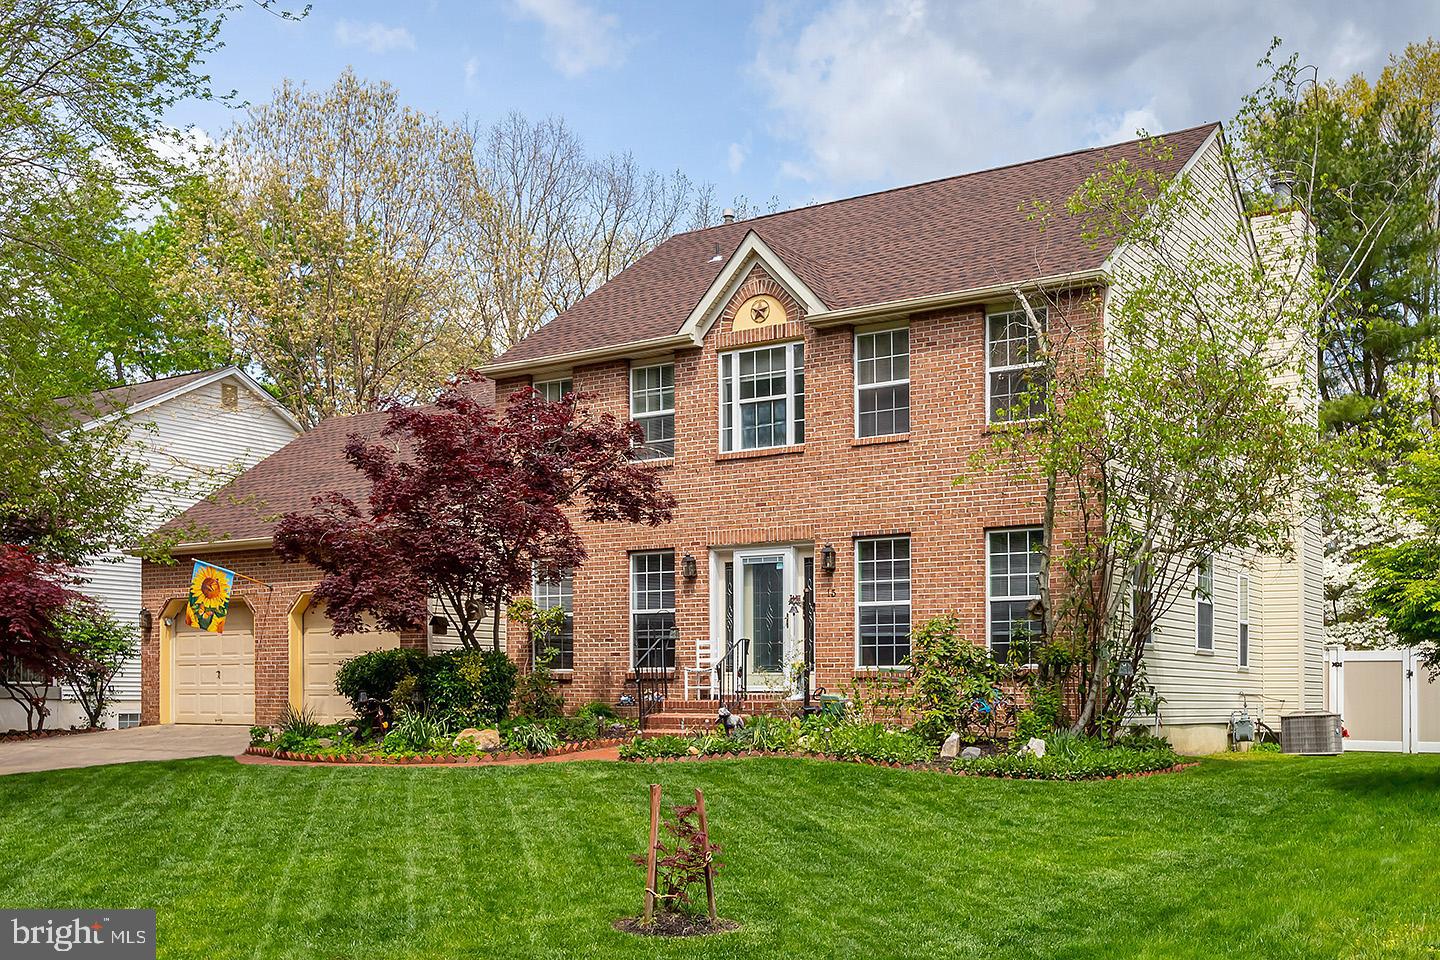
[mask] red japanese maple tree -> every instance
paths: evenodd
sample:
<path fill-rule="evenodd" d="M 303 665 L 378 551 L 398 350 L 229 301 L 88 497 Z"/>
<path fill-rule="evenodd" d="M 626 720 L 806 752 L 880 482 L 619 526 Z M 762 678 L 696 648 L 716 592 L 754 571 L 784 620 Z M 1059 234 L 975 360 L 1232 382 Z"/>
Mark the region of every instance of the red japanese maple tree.
<path fill-rule="evenodd" d="M 529 387 L 515 393 L 500 416 L 464 389 L 469 376 L 451 384 L 433 406 L 394 408 L 379 441 L 351 436 L 345 457 L 371 481 L 367 509 L 335 491 L 314 497 L 314 513 L 287 513 L 275 531 L 275 547 L 284 560 L 309 562 L 325 573 L 313 596 L 324 603 L 338 633 L 359 631 L 367 615 L 390 630 L 419 629 L 425 621 L 428 598 L 437 598 L 466 648 L 479 649 L 479 625 L 492 616 L 497 638 L 499 610 L 513 596 L 529 589 L 533 572 L 546 579 L 581 566 L 587 553 L 572 520 L 659 524 L 670 521 L 674 501 L 654 469 L 632 459 L 632 448 L 645 438 L 637 424 L 606 414 L 592 414 L 574 394 L 550 403 Z"/>
<path fill-rule="evenodd" d="M 69 578 L 68 570 L 58 563 L 43 558 L 27 547 L 0 542 L 0 689 L 25 710 L 29 730 L 42 730 L 49 711 L 46 702 L 47 687 L 57 683 L 72 655 L 64 642 L 57 618 L 79 596 L 66 585 Z"/>

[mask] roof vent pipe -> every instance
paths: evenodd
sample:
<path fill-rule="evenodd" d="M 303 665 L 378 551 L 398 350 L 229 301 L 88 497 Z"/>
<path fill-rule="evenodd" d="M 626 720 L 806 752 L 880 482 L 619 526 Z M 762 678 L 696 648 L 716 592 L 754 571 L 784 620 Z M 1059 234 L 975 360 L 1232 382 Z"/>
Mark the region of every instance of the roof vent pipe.
<path fill-rule="evenodd" d="M 722 212 L 722 220 L 724 224 L 730 224 L 734 222 L 736 218 L 736 214 L 733 208 L 725 208 Z"/>

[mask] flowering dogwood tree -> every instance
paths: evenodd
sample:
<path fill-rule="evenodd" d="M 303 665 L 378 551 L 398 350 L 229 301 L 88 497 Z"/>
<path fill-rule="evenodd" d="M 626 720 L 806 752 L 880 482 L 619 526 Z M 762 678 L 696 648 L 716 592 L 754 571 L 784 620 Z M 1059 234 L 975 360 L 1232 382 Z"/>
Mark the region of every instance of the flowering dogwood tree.
<path fill-rule="evenodd" d="M 517 391 L 499 416 L 454 382 L 431 407 L 396 407 L 378 442 L 352 436 L 345 456 L 372 484 L 366 508 L 334 492 L 315 497 L 315 512 L 286 514 L 276 530 L 276 550 L 288 561 L 308 561 L 326 574 L 314 591 L 341 633 L 359 631 L 367 614 L 390 630 L 420 629 L 431 597 L 438 601 L 467 649 L 479 648 L 479 628 L 487 616 L 493 617 L 492 641 L 498 649 L 498 612 L 511 597 L 529 589 L 532 577 L 550 578 L 581 566 L 587 554 L 573 521 L 660 524 L 669 521 L 674 501 L 654 469 L 631 459 L 632 447 L 644 441 L 643 432 L 635 423 L 587 410 L 573 394 L 551 403 L 529 388 Z"/>

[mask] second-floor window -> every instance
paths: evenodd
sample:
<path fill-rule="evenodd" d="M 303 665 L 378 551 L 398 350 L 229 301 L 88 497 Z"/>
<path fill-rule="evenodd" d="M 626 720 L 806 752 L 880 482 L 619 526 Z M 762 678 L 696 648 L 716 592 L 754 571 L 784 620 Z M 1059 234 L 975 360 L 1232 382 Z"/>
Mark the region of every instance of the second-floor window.
<path fill-rule="evenodd" d="M 553 403 L 559 402 L 566 394 L 573 392 L 573 384 L 571 378 L 563 378 L 535 382 L 532 387 L 547 401 Z"/>
<path fill-rule="evenodd" d="M 1214 651 L 1214 605 L 1213 601 L 1214 567 L 1213 555 L 1208 554 L 1202 557 L 1195 571 L 1196 631 L 1196 650 L 1202 652 Z"/>
<path fill-rule="evenodd" d="M 908 327 L 857 334 L 855 344 L 855 363 L 857 436 L 861 438 L 902 434 L 909 431 L 909 352 Z"/>
<path fill-rule="evenodd" d="M 987 418 L 991 424 L 1040 418 L 1044 411 L 1043 359 L 1041 355 L 1039 338 L 1023 309 L 988 313 L 986 320 Z M 1045 308 L 1037 308 L 1035 312 L 1042 325 L 1047 321 Z"/>
<path fill-rule="evenodd" d="M 1237 665 L 1241 667 L 1248 667 L 1250 658 L 1249 577 L 1243 573 L 1239 575 L 1237 586 Z"/>
<path fill-rule="evenodd" d="M 636 452 L 636 456 L 643 459 L 673 458 L 675 449 L 674 364 L 668 363 L 630 369 L 630 417 L 641 426 L 645 433 L 645 442 Z"/>
<path fill-rule="evenodd" d="M 804 442 L 804 370 L 803 343 L 790 344 L 739 351 L 720 355 L 720 445 L 722 451 L 750 450 L 798 444 Z"/>

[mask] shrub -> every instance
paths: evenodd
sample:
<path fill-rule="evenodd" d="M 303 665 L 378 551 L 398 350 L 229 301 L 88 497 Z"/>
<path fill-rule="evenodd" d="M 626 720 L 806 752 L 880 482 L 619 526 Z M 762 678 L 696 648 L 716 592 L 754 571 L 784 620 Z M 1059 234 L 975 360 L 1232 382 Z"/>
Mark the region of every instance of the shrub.
<path fill-rule="evenodd" d="M 515 726 L 504 738 L 504 746 L 509 750 L 542 753 L 555 748 L 559 742 L 557 736 L 548 726 L 538 723 L 526 723 Z"/>
<path fill-rule="evenodd" d="M 439 653 L 426 658 L 417 674 L 417 708 L 435 716 L 449 718 L 454 725 L 479 726 L 494 724 L 507 715 L 514 694 L 517 671 L 513 661 L 501 651 L 485 652 L 456 650 Z"/>
<path fill-rule="evenodd" d="M 358 716 L 361 712 L 362 697 L 367 697 L 382 701 L 390 701 L 398 684 L 406 677 L 418 673 L 426 657 L 424 651 L 411 648 L 395 648 L 369 652 L 343 662 L 337 671 L 335 686 L 337 691 L 348 700 Z"/>
<path fill-rule="evenodd" d="M 513 660 L 501 650 L 470 654 L 460 665 L 460 674 L 472 691 L 478 720 L 488 723 L 497 722 L 508 714 L 514 697 L 517 683 L 518 669 Z"/>
<path fill-rule="evenodd" d="M 317 736 L 320 725 L 312 709 L 308 708 L 298 710 L 292 705 L 287 703 L 282 712 L 277 724 L 278 729 L 281 735 L 287 735 L 302 739 L 311 739 Z"/>
<path fill-rule="evenodd" d="M 1136 748 L 1108 745 L 1096 739 L 1068 734 L 1056 734 L 1047 740 L 1047 751 L 1045 757 L 1013 754 L 1003 754 L 956 761 L 957 767 L 968 772 L 1002 777 L 1053 780 L 1082 780 L 1167 769 L 1180 763 L 1181 759 L 1169 746 Z"/>
<path fill-rule="evenodd" d="M 1058 689 L 1038 686 L 1032 690 L 1030 705 L 1016 716 L 1015 739 L 1023 743 L 1034 737 L 1045 737 L 1059 727 L 1063 708 L 1063 697 Z"/>
<path fill-rule="evenodd" d="M 397 716 L 382 742 L 382 749 L 387 752 L 398 753 L 418 753 L 430 751 L 436 747 L 441 740 L 448 740 L 446 728 L 441 722 L 423 713 L 402 711 Z"/>
<path fill-rule="evenodd" d="M 790 751 L 796 749 L 800 736 L 800 727 L 799 722 L 786 718 L 759 715 L 751 717 L 743 727 L 736 733 L 735 740 L 745 748 L 769 751 Z"/>
<path fill-rule="evenodd" d="M 687 756 L 693 743 L 690 738 L 672 735 L 633 739 L 620 747 L 620 755 L 622 759 L 642 759 Z"/>
<path fill-rule="evenodd" d="M 981 733 L 994 722 L 993 711 L 984 710 L 982 705 L 993 702 L 1002 682 L 1014 672 L 1007 665 L 996 662 L 984 646 L 975 644 L 960 635 L 958 619 L 952 615 L 941 615 L 922 623 L 912 632 L 910 657 L 911 681 L 904 697 L 904 706 L 915 720 L 916 732 L 925 738 L 938 741 L 953 731 L 968 734 Z"/>
<path fill-rule="evenodd" d="M 919 763 L 933 759 L 936 753 L 935 745 L 916 732 L 888 727 L 880 723 L 848 722 L 835 725 L 822 732 L 812 745 L 812 751 L 848 759 L 866 759 L 897 763 Z"/>
<path fill-rule="evenodd" d="M 97 604 L 87 599 L 70 604 L 55 620 L 64 646 L 69 655 L 64 665 L 62 676 L 72 695 L 81 706 L 91 727 L 99 727 L 112 702 L 112 682 L 125 664 L 136 652 L 135 628 L 122 625 Z"/>

